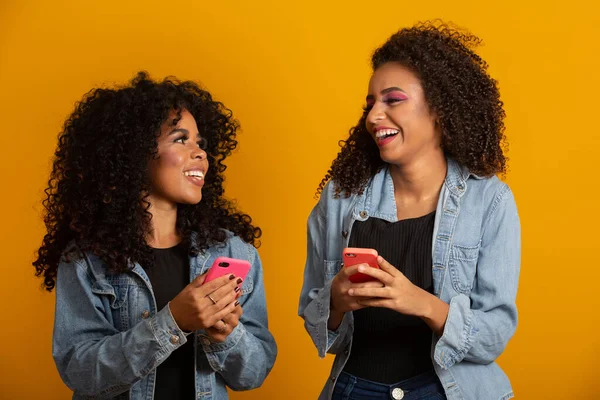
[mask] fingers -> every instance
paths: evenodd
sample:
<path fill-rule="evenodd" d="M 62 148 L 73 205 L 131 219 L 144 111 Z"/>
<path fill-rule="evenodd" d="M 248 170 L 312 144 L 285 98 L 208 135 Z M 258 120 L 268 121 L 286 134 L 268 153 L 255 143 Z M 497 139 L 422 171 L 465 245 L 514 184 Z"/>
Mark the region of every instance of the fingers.
<path fill-rule="evenodd" d="M 192 279 L 191 285 L 195 287 L 199 287 L 203 284 L 206 277 L 206 273 L 199 275 L 193 280 Z"/>
<path fill-rule="evenodd" d="M 357 299 L 357 302 L 360 306 L 365 307 L 377 307 L 390 308 L 390 304 L 388 299 L 374 298 L 360 298 L 362 299 Z"/>
<path fill-rule="evenodd" d="M 385 286 L 383 283 L 377 280 L 373 280 L 367 282 L 352 284 L 352 288 L 381 288 Z"/>
<path fill-rule="evenodd" d="M 236 280 L 231 280 L 226 284 L 220 287 L 216 290 L 206 295 L 206 298 L 212 302 L 219 309 L 224 307 L 233 301 L 241 290 L 238 285 L 242 282 L 241 277 Z"/>
<path fill-rule="evenodd" d="M 212 339 L 217 342 L 223 342 L 232 331 L 236 328 L 239 323 L 239 319 L 243 312 L 242 308 L 237 301 L 233 305 L 233 310 L 228 314 L 224 316 L 219 320 L 212 326 L 210 328 L 206 328 L 207 332 Z"/>
<path fill-rule="evenodd" d="M 387 271 L 376 268 L 371 267 L 361 264 L 358 268 L 358 272 L 372 277 L 386 285 L 388 285 L 392 283 L 395 277 Z"/>
<path fill-rule="evenodd" d="M 400 271 L 388 262 L 382 257 L 378 255 L 377 260 L 378 264 L 381 270 L 382 270 L 388 273 L 393 276 L 395 276 Z"/>
<path fill-rule="evenodd" d="M 358 272 L 358 270 L 359 266 L 363 265 L 365 266 L 368 264 L 355 264 L 357 265 L 347 266 L 343 267 L 340 271 L 340 274 L 346 278 Z"/>
<path fill-rule="evenodd" d="M 373 297 L 381 298 L 385 298 L 389 296 L 389 290 L 380 287 L 378 288 L 352 288 L 348 290 L 348 295 L 354 297 L 362 297 L 375 298 Z"/>
<path fill-rule="evenodd" d="M 205 277 L 205 273 L 204 275 L 200 275 L 193 280 L 192 283 L 195 287 L 199 287 L 204 293 L 210 293 L 222 286 L 235 279 L 235 277 L 233 274 L 222 276 L 211 281 L 207 283 L 204 283 L 204 278 L 200 277 Z"/>
<path fill-rule="evenodd" d="M 222 309 L 214 314 L 212 318 L 214 321 L 211 325 L 211 327 L 215 325 L 217 321 L 227 319 L 228 314 L 231 314 L 235 308 L 239 305 L 239 301 L 235 301 L 230 303 Z"/>
<path fill-rule="evenodd" d="M 228 327 L 226 322 L 224 320 L 220 320 L 211 327 L 212 328 L 219 332 L 224 332 L 227 328 Z"/>

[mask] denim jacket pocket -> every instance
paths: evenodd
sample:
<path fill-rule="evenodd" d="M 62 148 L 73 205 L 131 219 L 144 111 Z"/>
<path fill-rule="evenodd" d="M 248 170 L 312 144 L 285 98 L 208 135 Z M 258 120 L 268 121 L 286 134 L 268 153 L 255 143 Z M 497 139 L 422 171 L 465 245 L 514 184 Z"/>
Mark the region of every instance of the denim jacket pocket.
<path fill-rule="evenodd" d="M 459 293 L 469 295 L 472 289 L 475 276 L 480 244 L 473 246 L 464 246 L 453 244 L 451 248 L 451 258 L 449 264 L 451 279 L 453 288 Z"/>
<path fill-rule="evenodd" d="M 332 279 L 338 273 L 342 266 L 342 261 L 340 260 L 326 260 L 324 261 L 325 273 L 325 280 L 326 282 Z"/>
<path fill-rule="evenodd" d="M 116 288 L 108 283 L 100 282 L 96 282 L 91 289 L 92 293 L 97 295 L 101 295 L 108 296 L 110 300 L 109 302 L 111 309 L 116 309 L 121 308 L 127 299 L 128 285 L 119 286 Z"/>
<path fill-rule="evenodd" d="M 241 295 L 245 295 L 251 293 L 253 290 L 253 280 L 251 276 L 247 276 L 244 280 L 242 284 L 241 291 Z"/>
<path fill-rule="evenodd" d="M 105 307 L 105 316 L 115 328 L 122 332 L 128 329 L 131 323 L 128 320 L 128 308 L 127 304 L 129 288 L 129 285 L 124 284 L 114 286 L 106 282 L 95 282 L 91 289 L 92 293 L 104 299 L 101 301 L 111 308 Z"/>

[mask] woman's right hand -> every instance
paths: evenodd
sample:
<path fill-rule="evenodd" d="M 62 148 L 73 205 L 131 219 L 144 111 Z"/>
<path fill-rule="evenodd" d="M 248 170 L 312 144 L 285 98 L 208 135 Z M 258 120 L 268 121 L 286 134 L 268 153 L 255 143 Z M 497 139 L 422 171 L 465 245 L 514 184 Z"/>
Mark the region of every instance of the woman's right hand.
<path fill-rule="evenodd" d="M 237 278 L 233 275 L 228 275 L 220 277 L 203 285 L 206 274 L 198 276 L 179 293 L 169 304 L 170 310 L 176 323 L 182 331 L 190 332 L 200 329 L 206 329 L 212 327 L 217 322 L 229 314 L 235 309 L 237 292 L 235 290 L 238 285 L 242 282 L 241 278 Z"/>
<path fill-rule="evenodd" d="M 359 265 L 368 266 L 367 264 L 358 264 L 347 267 L 343 267 L 334 278 L 331 285 L 330 312 L 330 316 L 328 322 L 328 329 L 333 330 L 337 329 L 342 320 L 345 313 L 349 311 L 354 311 L 367 307 L 358 303 L 361 300 L 365 297 L 349 296 L 348 291 L 352 288 L 379 288 L 384 286 L 380 281 L 372 281 L 361 283 L 352 283 L 349 279 L 350 276 L 358 272 Z"/>

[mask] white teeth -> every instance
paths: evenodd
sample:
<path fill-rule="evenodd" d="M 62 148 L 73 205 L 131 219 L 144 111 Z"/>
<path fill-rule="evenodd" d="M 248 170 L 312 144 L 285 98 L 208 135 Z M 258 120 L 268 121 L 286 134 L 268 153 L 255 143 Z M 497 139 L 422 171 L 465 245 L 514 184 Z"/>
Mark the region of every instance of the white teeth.
<path fill-rule="evenodd" d="M 190 171 L 185 171 L 184 174 L 186 176 L 193 176 L 195 177 L 204 178 L 204 175 L 202 171 L 194 170 Z"/>
<path fill-rule="evenodd" d="M 383 130 L 378 130 L 376 133 L 376 137 L 378 138 L 390 135 L 394 135 L 398 133 L 398 130 L 390 129 L 381 129 Z"/>

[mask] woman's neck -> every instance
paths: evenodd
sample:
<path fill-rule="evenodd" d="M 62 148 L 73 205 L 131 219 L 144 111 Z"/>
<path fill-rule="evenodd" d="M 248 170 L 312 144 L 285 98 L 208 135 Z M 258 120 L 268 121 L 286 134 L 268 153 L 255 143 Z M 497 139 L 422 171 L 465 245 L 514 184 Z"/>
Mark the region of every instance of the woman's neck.
<path fill-rule="evenodd" d="M 168 248 L 173 247 L 181 241 L 181 238 L 176 228 L 177 218 L 177 204 L 160 202 L 149 199 L 150 203 L 150 207 L 148 210 L 152 216 L 151 223 L 151 232 L 147 235 L 146 240 L 149 246 L 155 248 Z"/>
<path fill-rule="evenodd" d="M 390 172 L 394 185 L 394 195 L 398 211 L 398 219 L 413 217 L 429 213 L 435 209 L 441 188 L 446 176 L 447 170 L 447 162 L 443 154 L 437 155 L 435 154 L 430 157 L 424 158 L 420 158 L 404 165 L 394 165 L 390 164 Z"/>

